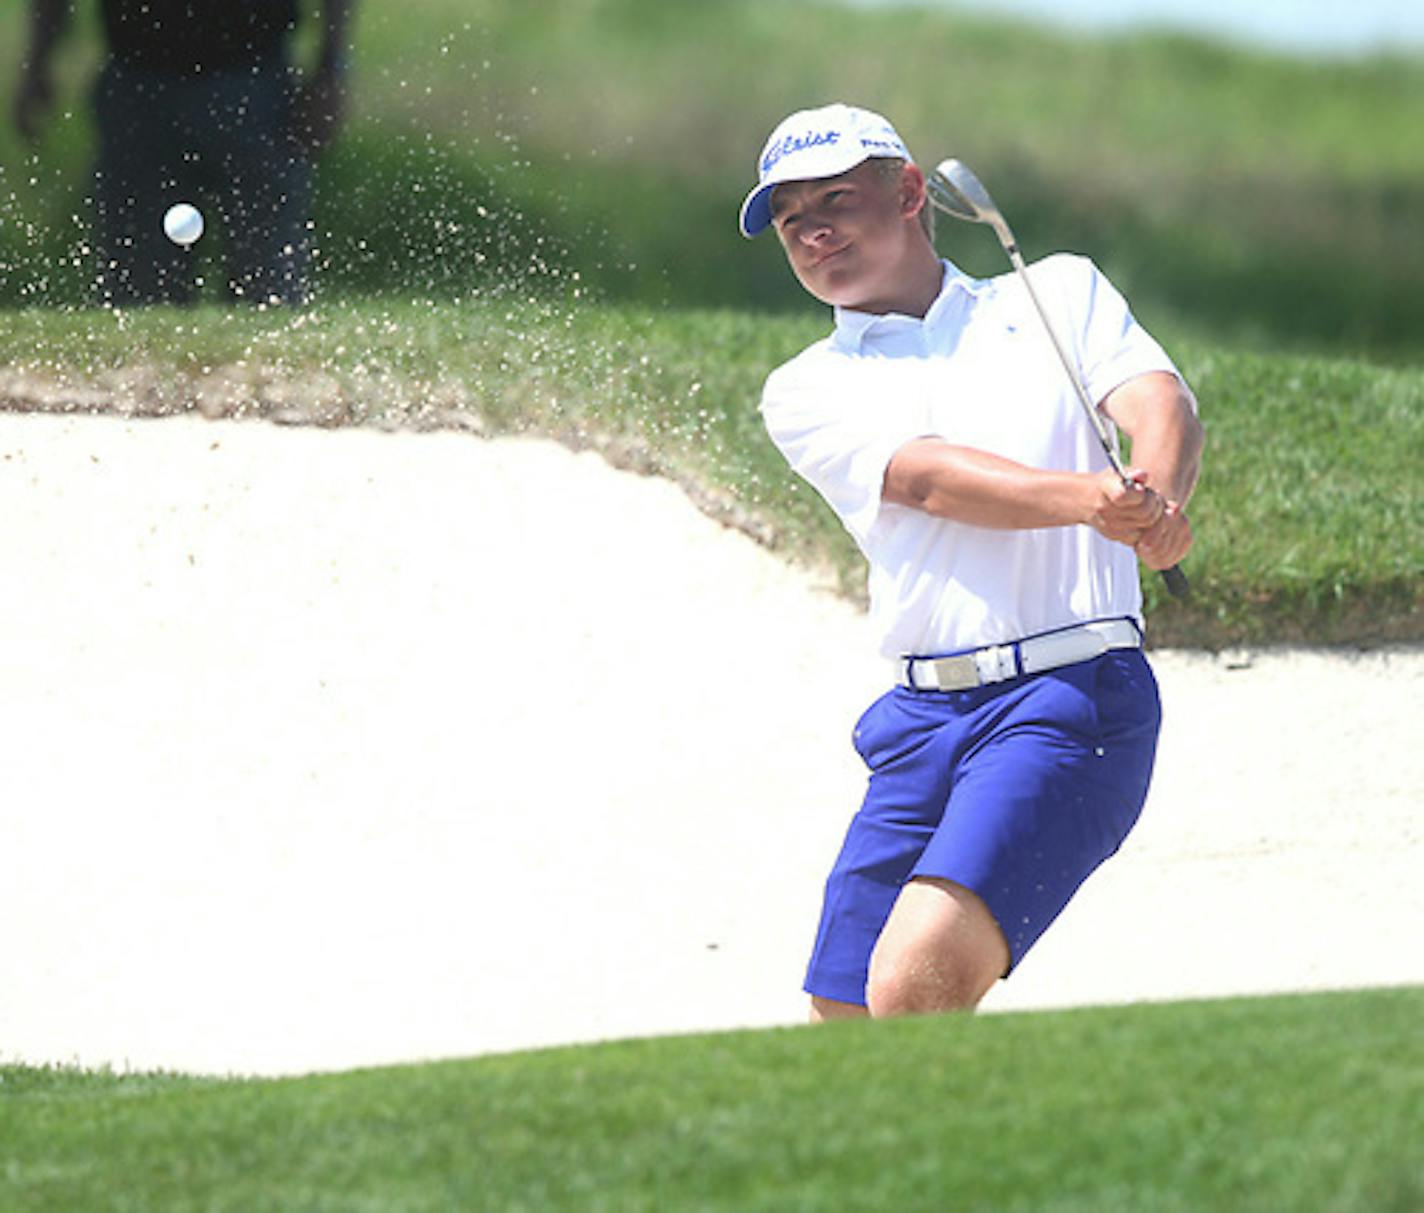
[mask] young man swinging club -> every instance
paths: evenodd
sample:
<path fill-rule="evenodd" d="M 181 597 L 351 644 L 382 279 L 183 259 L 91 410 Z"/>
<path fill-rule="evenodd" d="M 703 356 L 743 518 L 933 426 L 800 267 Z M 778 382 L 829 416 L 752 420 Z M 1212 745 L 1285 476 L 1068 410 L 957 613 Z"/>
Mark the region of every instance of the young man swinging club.
<path fill-rule="evenodd" d="M 897 681 L 856 724 L 854 744 L 870 770 L 868 789 L 829 878 L 806 983 L 814 1019 L 969 1009 L 1017 965 L 1091 872 L 1119 847 L 1138 817 L 1147 792 L 1161 716 L 1156 684 L 1143 652 L 1139 560 L 1154 570 L 1176 566 L 1193 543 L 1185 508 L 1196 481 L 1203 440 L 1193 396 L 1160 346 L 1135 322 L 1123 299 L 1087 259 L 1050 256 L 1029 271 L 1102 413 L 1132 441 L 1128 485 L 1113 471 L 1027 296 L 1013 276 L 972 280 L 934 252 L 925 177 L 888 121 L 864 109 L 832 105 L 791 115 L 771 133 L 739 222 L 746 237 L 772 226 L 800 283 L 834 310 L 834 331 L 768 376 L 761 407 L 770 436 L 791 464 L 832 506 L 869 561 L 870 620 Z"/>

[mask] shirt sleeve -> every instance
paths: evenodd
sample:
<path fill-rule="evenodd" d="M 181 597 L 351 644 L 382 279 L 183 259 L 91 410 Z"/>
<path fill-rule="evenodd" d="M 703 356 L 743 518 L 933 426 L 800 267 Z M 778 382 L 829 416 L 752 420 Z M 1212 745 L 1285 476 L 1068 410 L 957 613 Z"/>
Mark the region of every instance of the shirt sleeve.
<path fill-rule="evenodd" d="M 820 350 L 808 353 L 773 372 L 766 383 L 760 407 L 769 435 L 793 469 L 824 497 L 864 552 L 873 528 L 881 515 L 885 474 L 891 459 L 903 444 L 928 432 L 928 411 L 921 394 L 897 392 L 876 377 L 859 374 L 861 360 Z"/>
<path fill-rule="evenodd" d="M 1090 259 L 1063 254 L 1045 260 L 1042 268 L 1051 269 L 1059 298 L 1059 314 L 1069 316 L 1078 364 L 1091 399 L 1097 404 L 1123 383 L 1139 375 L 1160 370 L 1182 377 L 1164 350 L 1136 320 L 1122 295 Z"/>

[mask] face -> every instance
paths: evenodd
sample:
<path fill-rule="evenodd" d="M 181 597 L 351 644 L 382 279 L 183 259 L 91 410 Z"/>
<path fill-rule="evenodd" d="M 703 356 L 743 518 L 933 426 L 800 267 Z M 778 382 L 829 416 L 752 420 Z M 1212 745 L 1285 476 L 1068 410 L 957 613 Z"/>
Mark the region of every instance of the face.
<path fill-rule="evenodd" d="M 907 278 L 906 269 L 923 255 L 924 240 L 920 234 L 918 211 L 925 204 L 923 176 L 915 166 L 907 165 L 898 181 L 869 160 L 840 176 L 819 180 L 785 183 L 775 188 L 771 202 L 772 221 L 794 273 L 808 292 L 826 304 L 874 312 L 896 311 Z"/>

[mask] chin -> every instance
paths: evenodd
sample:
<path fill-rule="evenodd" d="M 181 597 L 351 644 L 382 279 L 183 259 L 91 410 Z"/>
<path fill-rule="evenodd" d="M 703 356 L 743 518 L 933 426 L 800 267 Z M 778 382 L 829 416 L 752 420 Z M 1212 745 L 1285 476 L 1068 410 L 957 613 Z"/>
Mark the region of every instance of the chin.
<path fill-rule="evenodd" d="M 828 306 L 856 309 L 866 296 L 866 292 L 856 284 L 835 280 L 834 276 L 820 276 L 809 274 L 799 276 L 801 283 L 808 293 Z"/>

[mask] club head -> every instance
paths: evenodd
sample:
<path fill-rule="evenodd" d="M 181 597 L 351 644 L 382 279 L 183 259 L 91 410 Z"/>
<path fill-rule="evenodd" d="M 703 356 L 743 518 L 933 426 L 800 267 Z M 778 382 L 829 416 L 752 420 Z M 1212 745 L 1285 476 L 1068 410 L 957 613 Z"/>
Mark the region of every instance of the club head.
<path fill-rule="evenodd" d="M 956 159 L 950 158 L 942 161 L 928 176 L 928 186 L 932 202 L 942 211 L 954 217 L 971 222 L 986 222 L 983 214 L 976 202 L 974 187 L 987 198 L 982 185 L 967 167 Z"/>
<path fill-rule="evenodd" d="M 990 225 L 996 232 L 1006 247 L 1014 243 L 1012 234 L 991 196 L 972 170 L 957 159 L 944 159 L 929 175 L 927 181 L 931 202 L 940 210 L 958 219 Z"/>

